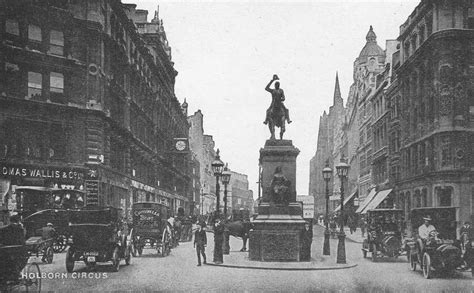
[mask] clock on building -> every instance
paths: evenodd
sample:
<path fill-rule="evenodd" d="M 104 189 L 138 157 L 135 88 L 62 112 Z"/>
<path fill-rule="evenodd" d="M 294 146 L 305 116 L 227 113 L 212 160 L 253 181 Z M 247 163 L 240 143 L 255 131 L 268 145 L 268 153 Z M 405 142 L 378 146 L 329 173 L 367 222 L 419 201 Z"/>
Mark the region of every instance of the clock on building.
<path fill-rule="evenodd" d="M 186 142 L 183 140 L 177 140 L 175 144 L 175 146 L 176 150 L 181 151 L 185 150 L 186 148 Z"/>

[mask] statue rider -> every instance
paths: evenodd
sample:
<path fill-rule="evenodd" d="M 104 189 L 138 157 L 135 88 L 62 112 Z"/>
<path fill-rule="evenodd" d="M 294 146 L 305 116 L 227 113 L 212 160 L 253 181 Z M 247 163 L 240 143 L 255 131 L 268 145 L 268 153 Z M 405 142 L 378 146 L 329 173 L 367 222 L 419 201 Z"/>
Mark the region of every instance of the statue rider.
<path fill-rule="evenodd" d="M 275 74 L 272 79 L 267 85 L 265 88 L 265 90 L 271 93 L 272 97 L 272 101 L 270 107 L 267 109 L 266 114 L 266 118 L 264 122 L 262 123 L 267 124 L 268 124 L 270 119 L 271 119 L 271 115 L 276 103 L 280 102 L 282 107 L 284 110 L 285 118 L 289 125 L 292 122 L 289 117 L 289 111 L 282 102 L 285 101 L 285 97 L 284 92 L 280 87 L 280 83 L 277 81 L 274 85 L 275 89 L 271 89 L 270 86 L 274 81 L 278 80 L 279 80 L 278 76 Z"/>

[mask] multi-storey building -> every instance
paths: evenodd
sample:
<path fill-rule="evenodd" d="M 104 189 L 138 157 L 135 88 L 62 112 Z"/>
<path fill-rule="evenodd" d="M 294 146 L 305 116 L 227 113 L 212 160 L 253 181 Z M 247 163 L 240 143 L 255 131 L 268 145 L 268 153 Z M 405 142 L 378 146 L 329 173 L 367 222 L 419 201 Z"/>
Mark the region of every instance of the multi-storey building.
<path fill-rule="evenodd" d="M 254 203 L 253 196 L 253 191 L 249 189 L 248 175 L 242 174 L 231 170 L 231 177 L 229 185 L 230 188 L 228 192 L 227 204 L 228 210 L 228 214 L 231 214 L 232 210 L 246 210 L 253 214 L 253 207 Z"/>
<path fill-rule="evenodd" d="M 328 113 L 324 112 L 320 119 L 317 148 L 315 156 L 310 160 L 310 166 L 309 195 L 314 197 L 315 209 L 315 216 L 319 214 L 323 214 L 325 211 L 326 184 L 322 176 L 322 169 L 326 166 L 326 162 L 328 162 L 330 167 L 334 170 L 334 157 L 335 133 L 342 127 L 344 112 L 343 100 L 341 96 L 338 75 L 336 74 L 334 95 L 333 96 L 333 104 L 330 108 Z M 331 209 L 335 208 L 336 201 L 338 200 L 337 196 L 333 196 L 334 184 L 334 180 L 329 183 L 329 193 L 331 196 Z"/>
<path fill-rule="evenodd" d="M 474 142 L 474 102 L 473 95 L 474 87 L 472 81 L 474 74 L 472 60 L 474 41 L 474 4 L 470 1 L 449 1 L 423 0 L 400 28 L 400 66 L 397 70 L 399 93 L 394 96 L 393 111 L 398 111 L 393 120 L 399 121 L 401 166 L 400 178 L 397 182 L 398 204 L 407 211 L 415 207 L 440 207 L 447 206 L 456 208 L 456 228 L 458 232 L 463 220 L 470 220 L 474 212 L 474 152 L 472 146 Z"/>
<path fill-rule="evenodd" d="M 2 42 L 0 46 L 0 131 L 2 183 L 8 197 L 13 200 L 16 186 L 32 186 L 57 189 L 66 188 L 83 190 L 85 203 L 122 207 L 127 215 L 133 201 L 146 200 L 161 202 L 175 212 L 179 206 L 189 211 L 189 156 L 173 149 L 174 138 L 188 138 L 188 122 L 174 93 L 174 86 L 176 74 L 162 21 L 156 12 L 152 22 L 147 22 L 147 10 L 137 10 L 134 4 L 122 4 L 119 0 L 87 1 L 7 1 L 0 11 L 0 32 Z"/>

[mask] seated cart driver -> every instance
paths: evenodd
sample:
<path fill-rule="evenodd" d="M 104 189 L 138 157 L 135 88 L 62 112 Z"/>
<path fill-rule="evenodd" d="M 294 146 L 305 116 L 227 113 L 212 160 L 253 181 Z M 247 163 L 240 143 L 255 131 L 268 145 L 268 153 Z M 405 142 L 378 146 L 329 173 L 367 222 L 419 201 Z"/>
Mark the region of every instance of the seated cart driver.
<path fill-rule="evenodd" d="M 420 249 L 421 255 L 424 251 L 425 245 L 429 239 L 430 233 L 430 232 L 435 231 L 436 231 L 436 229 L 431 223 L 432 219 L 429 215 L 424 217 L 423 216 L 424 223 L 418 229 L 418 235 L 421 241 L 418 241 L 418 242 Z"/>
<path fill-rule="evenodd" d="M 420 238 L 424 241 L 425 241 L 428 239 L 430 231 L 436 231 L 436 229 L 431 223 L 432 220 L 430 216 L 429 215 L 423 218 L 424 222 L 418 229 L 418 234 Z"/>
<path fill-rule="evenodd" d="M 42 239 L 45 240 L 53 238 L 56 236 L 56 231 L 54 228 L 52 223 L 47 223 L 46 227 L 43 227 L 42 230 Z"/>

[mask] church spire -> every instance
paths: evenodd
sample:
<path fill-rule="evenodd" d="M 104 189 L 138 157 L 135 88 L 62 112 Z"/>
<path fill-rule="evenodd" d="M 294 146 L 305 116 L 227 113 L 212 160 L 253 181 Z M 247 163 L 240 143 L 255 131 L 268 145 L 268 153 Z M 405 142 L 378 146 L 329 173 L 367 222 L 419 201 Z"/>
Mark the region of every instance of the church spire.
<path fill-rule="evenodd" d="M 339 81 L 338 76 L 338 72 L 336 72 L 335 88 L 334 93 L 333 101 L 333 105 L 340 103 L 342 104 L 342 97 L 341 95 Z"/>

